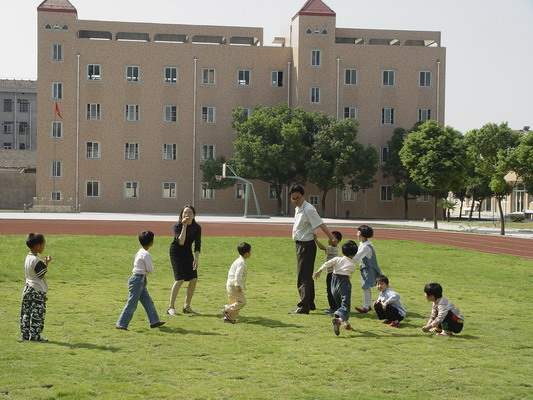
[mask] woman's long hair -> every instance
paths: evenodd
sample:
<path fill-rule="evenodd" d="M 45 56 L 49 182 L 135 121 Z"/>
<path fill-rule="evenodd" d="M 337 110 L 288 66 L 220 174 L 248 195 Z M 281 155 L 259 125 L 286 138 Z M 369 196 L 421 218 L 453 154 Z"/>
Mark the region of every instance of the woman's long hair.
<path fill-rule="evenodd" d="M 192 210 L 193 214 L 194 215 L 193 220 L 191 224 L 196 224 L 195 218 L 196 214 L 196 212 L 195 208 L 191 205 L 185 205 L 182 209 L 179 216 L 178 223 L 182 223 L 182 216 L 185 209 L 188 208 Z"/>

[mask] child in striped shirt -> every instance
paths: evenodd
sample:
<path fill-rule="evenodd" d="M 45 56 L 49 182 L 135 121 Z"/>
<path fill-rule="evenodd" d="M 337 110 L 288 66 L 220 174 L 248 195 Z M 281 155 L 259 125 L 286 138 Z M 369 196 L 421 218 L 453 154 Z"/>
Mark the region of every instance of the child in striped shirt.
<path fill-rule="evenodd" d="M 326 261 L 333 259 L 339 255 L 339 247 L 336 245 L 342 241 L 342 233 L 338 231 L 332 231 L 331 234 L 337 239 L 337 243 L 334 243 L 330 238 L 328 242 L 329 246 L 323 246 L 317 238 L 315 233 L 314 238 L 316 244 L 318 248 L 324 251 L 326 255 Z M 329 308 L 324 310 L 324 313 L 329 314 L 333 314 L 336 310 L 336 303 L 332 293 L 331 284 L 333 276 L 333 267 L 328 267 L 327 271 L 326 284 L 327 300 L 328 298 Z"/>
<path fill-rule="evenodd" d="M 435 333 L 441 336 L 449 336 L 455 333 L 461 332 L 464 324 L 464 318 L 461 314 L 460 310 L 450 301 L 442 296 L 442 286 L 437 283 L 427 283 L 424 288 L 425 295 L 427 300 L 433 302 L 431 315 L 426 325 L 421 329 L 425 332 Z"/>

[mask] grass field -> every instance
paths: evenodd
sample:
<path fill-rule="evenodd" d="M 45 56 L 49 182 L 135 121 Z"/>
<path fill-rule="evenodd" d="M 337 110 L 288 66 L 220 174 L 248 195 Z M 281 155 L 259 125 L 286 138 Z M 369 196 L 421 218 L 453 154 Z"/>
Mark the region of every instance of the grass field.
<path fill-rule="evenodd" d="M 160 329 L 150 329 L 144 311 L 140 305 L 127 332 L 113 329 L 127 297 L 127 282 L 138 245 L 136 237 L 48 236 L 46 253 L 53 257 L 47 277 L 50 288 L 44 335 L 50 343 L 18 343 L 21 292 L 24 285 L 23 262 L 26 252 L 23 235 L 0 236 L 1 273 L 0 278 L 0 399 L 349 399 L 533 399 L 533 334 L 531 297 L 533 282 L 533 261 L 510 256 L 499 256 L 452 248 L 401 241 L 374 241 L 381 267 L 391 281 L 391 287 L 401 294 L 409 315 L 399 328 L 391 328 L 378 322 L 374 314 L 352 315 L 353 331 L 342 331 L 339 337 L 333 335 L 330 317 L 317 311 L 308 315 L 287 315 L 297 303 L 294 248 L 290 238 L 245 238 L 252 246 L 247 287 L 248 305 L 243 309 L 236 325 L 222 324 L 220 310 L 226 302 L 225 283 L 229 266 L 236 257 L 236 246 L 244 237 L 204 238 L 197 291 L 192 304 L 203 315 L 171 317 L 165 314 L 169 292 L 173 279 L 168 257 L 169 237 L 158 237 L 152 250 L 156 271 L 149 279 L 149 289 L 162 319 L 169 322 Z M 422 294 L 423 284 L 435 280 L 444 286 L 444 294 L 461 308 L 466 320 L 463 333 L 452 337 L 439 337 L 421 332 L 431 307 Z M 317 283 L 317 307 L 326 308 L 324 275 Z M 355 277 L 352 304 L 361 305 L 362 293 Z"/>

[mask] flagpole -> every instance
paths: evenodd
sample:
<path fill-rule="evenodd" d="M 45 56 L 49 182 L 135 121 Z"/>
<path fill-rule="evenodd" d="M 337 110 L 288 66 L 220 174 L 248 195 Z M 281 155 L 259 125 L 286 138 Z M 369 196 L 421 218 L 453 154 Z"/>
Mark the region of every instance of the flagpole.
<path fill-rule="evenodd" d="M 53 177 L 53 188 L 52 193 L 56 192 L 55 191 L 55 187 L 57 171 L 56 149 L 57 139 L 56 137 L 53 137 L 53 159 L 52 172 L 54 173 L 52 179 Z M 53 129 L 55 129 L 57 134 L 57 121 L 58 107 L 57 100 L 55 101 L 54 120 Z M 50 203 L 52 200 L 52 194 L 50 197 Z M 54 166 L 55 164 L 56 168 L 54 170 Z"/>

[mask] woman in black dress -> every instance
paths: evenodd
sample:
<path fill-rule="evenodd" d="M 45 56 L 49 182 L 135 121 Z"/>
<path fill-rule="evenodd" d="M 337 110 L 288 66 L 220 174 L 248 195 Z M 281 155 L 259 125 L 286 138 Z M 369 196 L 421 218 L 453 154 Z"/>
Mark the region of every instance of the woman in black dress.
<path fill-rule="evenodd" d="M 196 287 L 198 262 L 201 246 L 201 226 L 195 222 L 196 211 L 193 206 L 187 205 L 181 210 L 178 223 L 174 225 L 174 239 L 170 247 L 170 259 L 173 269 L 175 280 L 171 290 L 169 306 L 167 313 L 173 316 L 178 315 L 175 310 L 175 302 L 180 288 L 185 280 L 189 282 L 187 290 L 186 300 L 182 310 L 185 313 L 200 314 L 191 308 L 190 304 Z M 192 245 L 194 242 L 194 257 L 192 251 Z"/>

